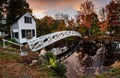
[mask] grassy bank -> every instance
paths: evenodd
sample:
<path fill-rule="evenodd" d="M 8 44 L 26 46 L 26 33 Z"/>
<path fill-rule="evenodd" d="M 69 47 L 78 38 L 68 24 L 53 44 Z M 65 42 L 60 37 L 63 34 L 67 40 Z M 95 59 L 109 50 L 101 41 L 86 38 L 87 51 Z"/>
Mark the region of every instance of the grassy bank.
<path fill-rule="evenodd" d="M 33 66 L 31 66 L 27 64 L 22 62 L 22 59 L 18 52 L 13 53 L 8 50 L 8 53 L 6 49 L 4 51 L 4 49 L 0 51 L 0 78 L 47 78 L 52 77 L 50 78 L 54 78 L 58 77 L 56 78 L 60 77 L 52 70 L 46 65 L 41 65 L 37 64 Z"/>

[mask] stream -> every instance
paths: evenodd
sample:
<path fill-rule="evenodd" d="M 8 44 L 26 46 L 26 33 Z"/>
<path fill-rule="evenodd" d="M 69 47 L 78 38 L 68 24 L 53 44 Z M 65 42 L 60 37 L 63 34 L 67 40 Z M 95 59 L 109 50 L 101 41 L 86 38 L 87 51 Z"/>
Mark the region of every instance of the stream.
<path fill-rule="evenodd" d="M 79 78 L 83 76 L 88 76 L 92 77 L 98 75 L 103 72 L 108 71 L 109 71 L 109 70 L 108 66 L 112 65 L 115 61 L 120 59 L 120 43 L 116 42 L 107 41 L 107 42 L 103 44 L 102 42 L 102 44 L 100 43 L 98 48 L 98 43 L 93 42 L 96 44 L 94 45 L 90 43 L 89 42 L 90 49 L 87 45 L 87 49 L 85 45 L 84 48 L 82 45 L 82 50 L 80 50 L 76 52 L 73 53 L 70 57 L 65 60 L 64 61 L 63 63 L 67 66 L 68 70 L 67 70 L 68 72 L 66 74 L 67 78 Z M 95 52 L 93 53 L 89 54 L 91 53 L 89 52 Z M 96 46 L 97 43 L 97 48 Z"/>

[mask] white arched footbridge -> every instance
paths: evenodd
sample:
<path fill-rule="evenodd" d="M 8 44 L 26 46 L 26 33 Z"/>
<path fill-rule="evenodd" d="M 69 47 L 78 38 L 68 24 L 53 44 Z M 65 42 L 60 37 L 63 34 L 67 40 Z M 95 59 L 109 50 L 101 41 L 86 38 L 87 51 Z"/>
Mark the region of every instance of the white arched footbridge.
<path fill-rule="evenodd" d="M 75 31 L 62 31 L 58 32 L 52 33 L 36 38 L 35 40 L 32 40 L 28 41 L 28 44 L 31 50 L 33 51 L 37 51 L 45 47 L 58 41 L 67 37 L 74 36 L 82 37 L 81 36 L 81 34 Z"/>

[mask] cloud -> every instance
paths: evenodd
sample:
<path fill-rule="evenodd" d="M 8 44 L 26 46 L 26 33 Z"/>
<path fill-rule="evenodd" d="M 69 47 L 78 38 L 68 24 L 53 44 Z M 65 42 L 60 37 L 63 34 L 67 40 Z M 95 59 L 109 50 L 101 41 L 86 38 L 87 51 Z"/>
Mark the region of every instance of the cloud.
<path fill-rule="evenodd" d="M 53 16 L 58 13 L 62 13 L 72 15 L 70 16 L 75 16 L 72 14 L 75 14 L 78 8 L 83 1 L 84 3 L 84 0 L 27 0 L 27 1 L 29 4 L 31 9 L 35 12 L 34 10 L 40 10 L 44 11 L 44 14 L 48 15 L 52 15 Z"/>
<path fill-rule="evenodd" d="M 73 6 L 71 7 L 79 6 L 81 2 L 85 1 L 83 0 L 27 0 L 27 2 L 29 2 L 31 8 L 34 9 L 41 9 L 48 10 L 61 9 L 65 7 Z"/>
<path fill-rule="evenodd" d="M 52 15 L 53 16 L 57 13 L 63 13 L 71 15 L 69 16 L 73 16 L 77 13 L 76 12 L 79 8 L 81 3 L 82 3 L 86 0 L 27 0 L 27 2 L 28 2 L 30 6 L 33 11 L 36 10 L 42 10 L 44 13 L 44 15 Z M 107 2 L 108 4 L 109 0 L 92 0 L 95 4 L 95 5 L 99 7 L 101 5 L 105 4 Z"/>

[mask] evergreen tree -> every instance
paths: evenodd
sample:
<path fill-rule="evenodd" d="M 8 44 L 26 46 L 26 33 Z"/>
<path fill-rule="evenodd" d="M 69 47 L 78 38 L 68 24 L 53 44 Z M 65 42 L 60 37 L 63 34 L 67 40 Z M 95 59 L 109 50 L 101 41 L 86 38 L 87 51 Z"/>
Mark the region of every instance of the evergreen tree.
<path fill-rule="evenodd" d="M 93 13 L 90 15 L 91 21 L 91 33 L 92 35 L 96 35 L 101 34 L 100 26 L 98 24 L 99 20 L 97 14 Z"/>
<path fill-rule="evenodd" d="M 7 4 L 7 0 L 0 0 L 0 20 L 3 18 L 6 11 L 6 9 L 5 9 Z"/>
<path fill-rule="evenodd" d="M 16 19 L 18 17 L 22 15 L 26 12 L 28 11 L 32 13 L 32 11 L 29 7 L 29 4 L 25 1 L 27 0 L 10 0 L 9 3 L 8 9 L 6 10 L 8 10 L 7 15 L 7 21 L 8 25 L 11 25 Z"/>
<path fill-rule="evenodd" d="M 6 28 L 5 19 L 6 12 L 7 0 L 0 0 L 0 30 L 1 32 L 5 32 Z M 3 22 L 4 19 L 4 24 Z"/>

